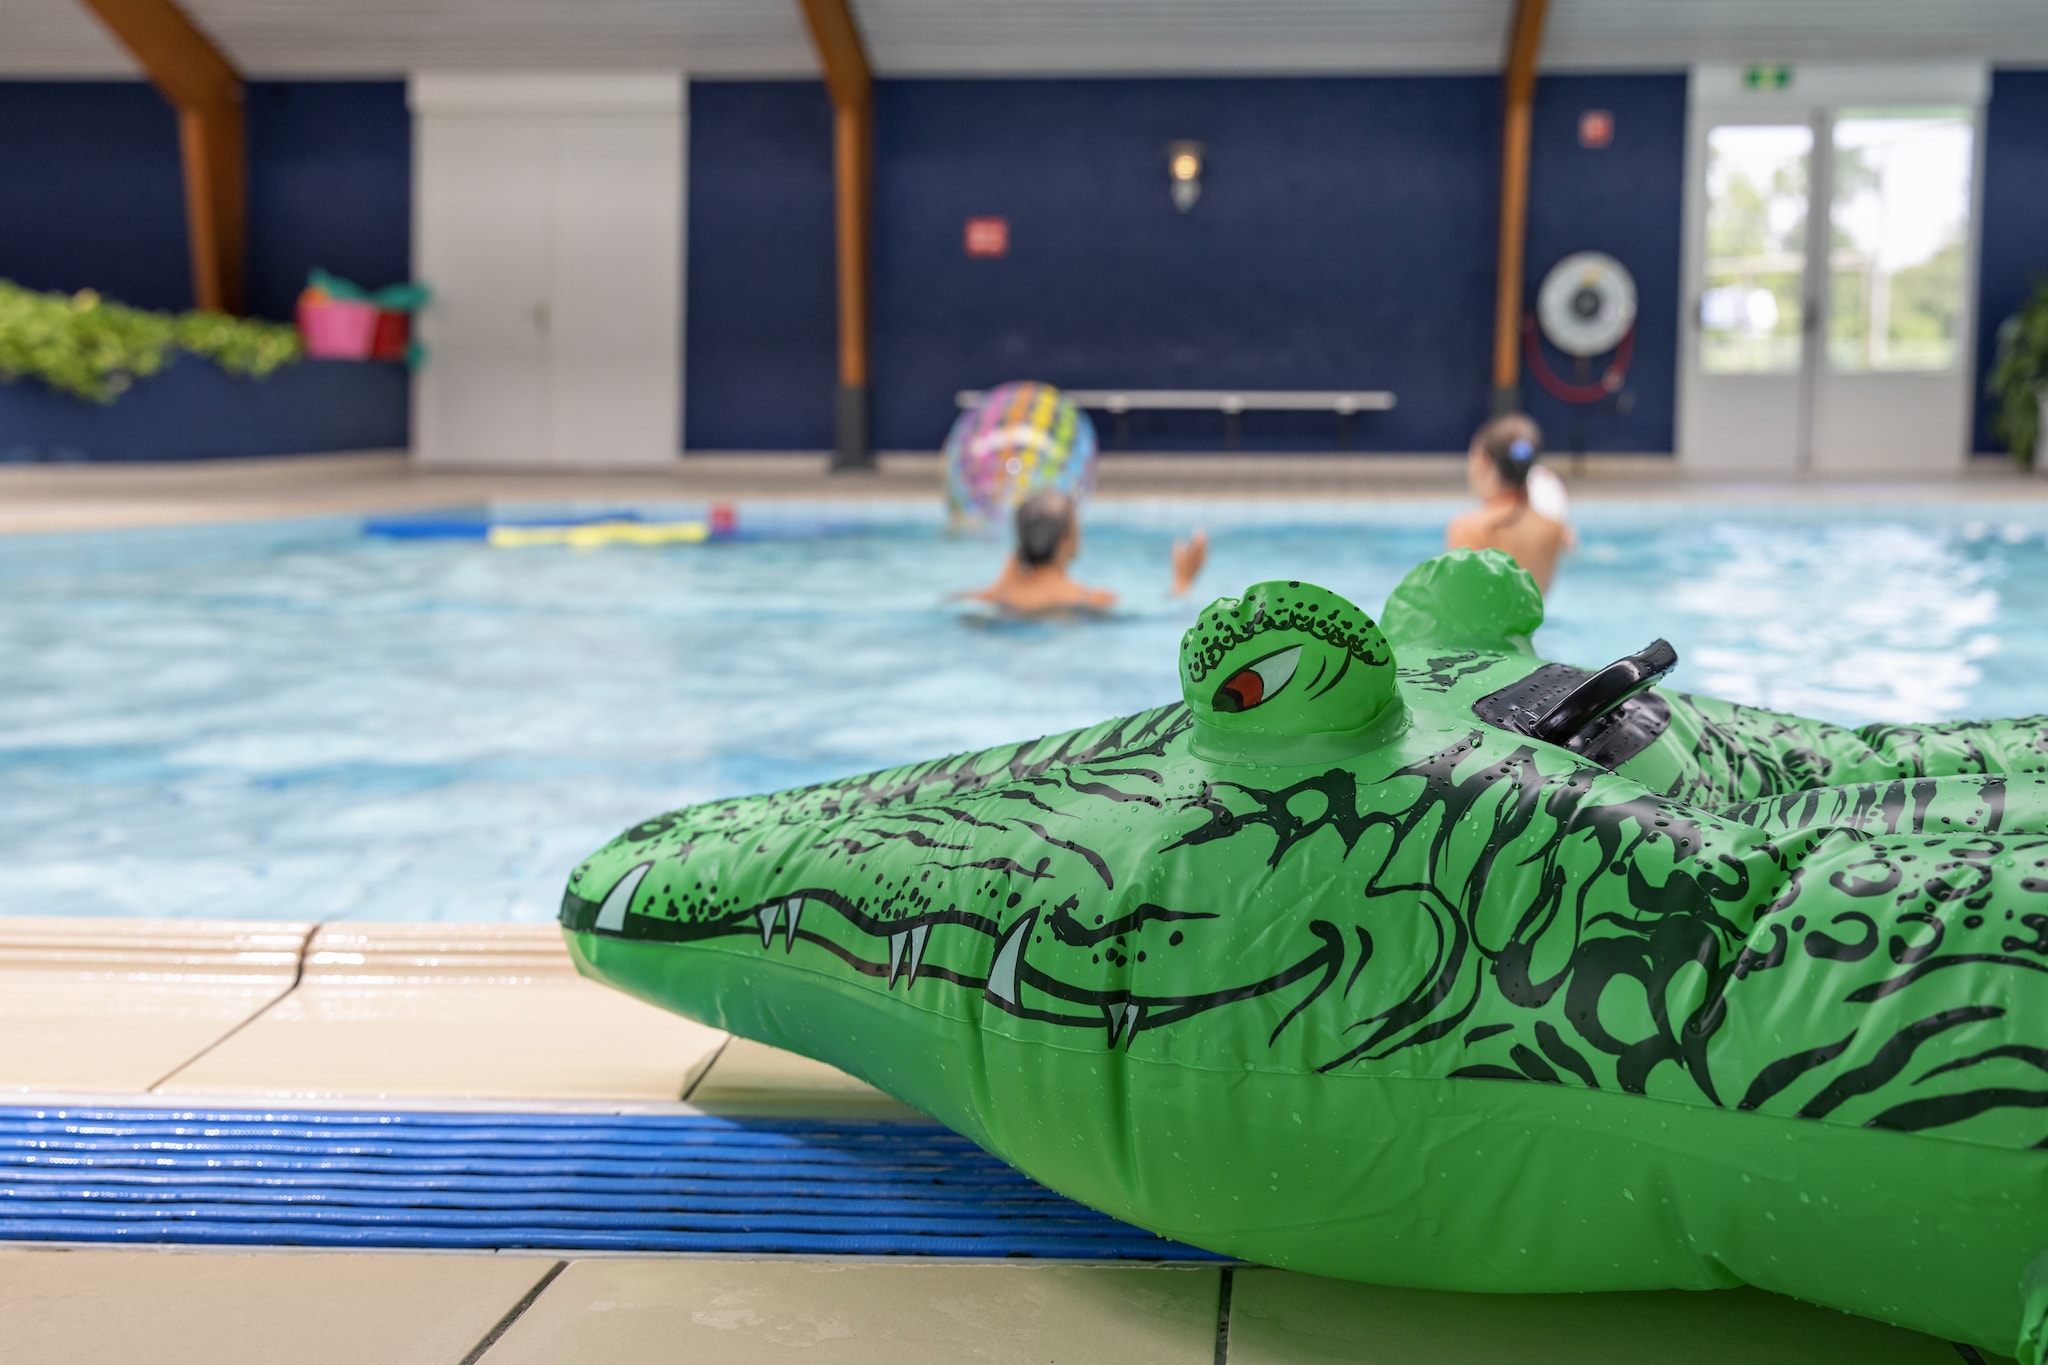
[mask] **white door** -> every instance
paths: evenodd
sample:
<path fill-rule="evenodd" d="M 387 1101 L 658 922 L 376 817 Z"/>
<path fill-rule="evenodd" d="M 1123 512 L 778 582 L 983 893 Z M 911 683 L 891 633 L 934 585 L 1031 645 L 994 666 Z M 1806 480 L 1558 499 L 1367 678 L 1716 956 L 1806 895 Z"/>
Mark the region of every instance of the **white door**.
<path fill-rule="evenodd" d="M 674 463 L 679 458 L 683 143 L 678 110 L 665 117 L 574 114 L 563 117 L 556 126 L 556 257 L 551 325 L 556 357 L 552 377 L 551 443 L 558 463 L 586 466 L 648 467 Z"/>
<path fill-rule="evenodd" d="M 410 84 L 416 126 L 415 207 L 417 273 L 436 293 L 420 327 L 429 355 L 416 376 L 416 449 L 421 463 L 440 466 L 626 469 L 672 466 L 679 451 L 683 140 L 680 77 L 419 75 Z"/>
<path fill-rule="evenodd" d="M 432 168 L 432 185 L 416 195 L 416 275 L 433 286 L 432 306 L 420 316 L 420 335 L 430 357 L 415 376 L 415 444 L 423 461 L 441 464 L 528 466 L 546 464 L 550 453 L 548 313 L 553 186 L 536 168 L 536 149 L 546 147 L 545 120 L 502 117 L 426 117 L 417 124 L 416 166 Z"/>
<path fill-rule="evenodd" d="M 1969 310 L 1974 293 L 1974 208 L 1982 67 L 1796 69 L 1783 89 L 1748 90 L 1738 68 L 1701 68 L 1694 73 L 1686 241 L 1690 318 L 1681 346 L 1680 456 L 1688 472 L 1710 474 L 1936 474 L 1956 472 L 1968 458 L 1971 373 Z"/>

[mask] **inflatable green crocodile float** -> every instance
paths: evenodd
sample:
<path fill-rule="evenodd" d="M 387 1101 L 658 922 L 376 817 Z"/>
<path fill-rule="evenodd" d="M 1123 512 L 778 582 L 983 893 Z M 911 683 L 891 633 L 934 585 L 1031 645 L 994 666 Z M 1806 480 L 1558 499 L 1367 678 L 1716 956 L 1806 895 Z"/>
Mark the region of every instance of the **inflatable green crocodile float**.
<path fill-rule="evenodd" d="M 1533 656 L 1542 603 L 1529 579 L 1501 555 L 1460 552 L 1423 564 L 1391 596 L 1383 630 L 1343 598 L 1304 583 L 1267 582 L 1206 609 L 1180 650 L 1183 701 L 1083 731 L 658 817 L 628 831 L 573 872 L 561 917 L 581 970 L 658 1005 L 843 1068 L 945 1122 L 1059 1191 L 1158 1233 L 1252 1260 L 1353 1279 L 1468 1291 L 1572 1291 L 1751 1284 L 2040 1362 L 2048 1299 L 2048 984 L 2048 777 L 2048 719 L 1856 730 L 1654 689 L 1668 645 L 1589 674 Z"/>

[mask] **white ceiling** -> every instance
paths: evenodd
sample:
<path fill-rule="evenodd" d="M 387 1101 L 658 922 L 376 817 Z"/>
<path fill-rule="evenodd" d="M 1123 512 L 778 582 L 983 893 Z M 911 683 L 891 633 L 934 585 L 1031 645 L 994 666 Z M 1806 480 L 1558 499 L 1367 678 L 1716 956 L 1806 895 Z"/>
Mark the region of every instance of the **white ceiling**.
<path fill-rule="evenodd" d="M 1501 59 L 1511 0 L 854 0 L 877 71 L 886 75 L 1257 73 L 1496 69 Z M 710 76 L 809 75 L 817 68 L 795 0 L 184 0 L 187 10 L 251 76 L 391 75 L 418 69 L 679 69 Z M 1672 68 L 1703 60 L 1900 60 L 1954 58 L 2048 65 L 2048 0 L 1553 0 L 1543 58 L 1546 69 Z M 135 75 L 134 66 L 77 0 L 0 0 L 0 77 Z"/>
<path fill-rule="evenodd" d="M 182 6 L 245 74 L 253 77 L 391 75 L 426 69 L 571 70 L 684 70 L 713 75 L 814 75 L 818 66 L 796 0 L 181 0 Z M 78 0 L 0 0 L 0 75 L 89 76 L 136 73 L 136 67 Z"/>

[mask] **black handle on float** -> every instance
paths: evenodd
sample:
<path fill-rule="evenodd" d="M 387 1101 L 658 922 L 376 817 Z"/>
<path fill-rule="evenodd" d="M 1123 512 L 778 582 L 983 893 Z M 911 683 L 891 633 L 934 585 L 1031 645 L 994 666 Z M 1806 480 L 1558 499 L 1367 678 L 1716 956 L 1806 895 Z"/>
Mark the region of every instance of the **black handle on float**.
<path fill-rule="evenodd" d="M 1608 714 L 1670 672 L 1679 661 L 1675 649 L 1661 637 L 1640 651 L 1615 661 L 1588 678 L 1531 725 L 1525 733 L 1537 738 L 1564 746 L 1600 717 Z"/>

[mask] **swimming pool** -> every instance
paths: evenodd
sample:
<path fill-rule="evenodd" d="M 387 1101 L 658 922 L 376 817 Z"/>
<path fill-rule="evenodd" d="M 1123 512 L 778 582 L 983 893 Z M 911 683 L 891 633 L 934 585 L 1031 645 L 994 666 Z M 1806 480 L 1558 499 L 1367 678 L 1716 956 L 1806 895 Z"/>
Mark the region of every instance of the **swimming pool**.
<path fill-rule="evenodd" d="M 1101 506 L 1092 515 L 1081 575 L 1126 593 L 1128 612 L 1110 622 L 990 626 L 942 599 L 993 574 L 1001 545 L 946 537 L 926 508 L 878 503 L 835 538 L 589 552 L 365 538 L 354 519 L 0 540 L 0 913 L 346 919 L 544 920 L 554 914 L 567 868 L 618 830 L 658 810 L 1069 728 L 1172 698 L 1176 641 L 1195 609 L 1163 598 L 1172 530 L 1206 521 L 1215 541 L 1201 599 L 1268 577 L 1305 577 L 1377 606 L 1401 573 L 1437 548 L 1448 505 L 1412 502 L 1380 507 Z M 1855 722 L 2048 710 L 2048 513 L 1972 506 L 1843 509 L 1608 505 L 1585 508 L 1582 550 L 1561 576 L 1539 646 L 1551 657 L 1598 664 L 1664 634 L 1680 649 L 1679 686 Z"/>

